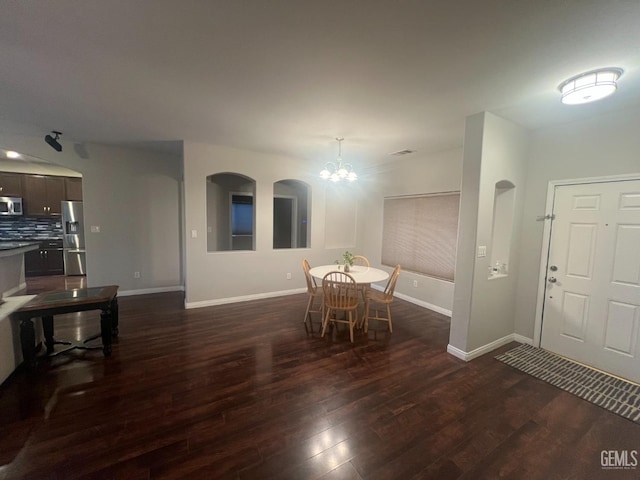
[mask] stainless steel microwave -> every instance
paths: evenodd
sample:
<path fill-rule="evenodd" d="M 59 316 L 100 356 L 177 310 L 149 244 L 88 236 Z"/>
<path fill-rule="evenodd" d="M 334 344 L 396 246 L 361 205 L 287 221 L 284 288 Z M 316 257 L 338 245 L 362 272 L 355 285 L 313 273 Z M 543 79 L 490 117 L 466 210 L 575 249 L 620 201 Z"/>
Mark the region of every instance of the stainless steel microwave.
<path fill-rule="evenodd" d="M 18 197 L 0 197 L 0 215 L 23 215 L 23 209 L 22 198 Z"/>

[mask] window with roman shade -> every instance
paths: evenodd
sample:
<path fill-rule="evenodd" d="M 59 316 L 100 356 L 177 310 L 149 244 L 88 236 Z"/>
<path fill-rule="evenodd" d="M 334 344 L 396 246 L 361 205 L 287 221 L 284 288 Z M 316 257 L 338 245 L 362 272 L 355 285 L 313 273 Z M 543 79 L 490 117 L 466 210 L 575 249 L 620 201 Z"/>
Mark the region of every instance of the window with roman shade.
<path fill-rule="evenodd" d="M 390 266 L 401 265 L 403 269 L 453 282 L 454 277 L 460 197 L 459 191 L 404 197 L 385 197 L 384 202 L 382 252 L 382 264 Z"/>

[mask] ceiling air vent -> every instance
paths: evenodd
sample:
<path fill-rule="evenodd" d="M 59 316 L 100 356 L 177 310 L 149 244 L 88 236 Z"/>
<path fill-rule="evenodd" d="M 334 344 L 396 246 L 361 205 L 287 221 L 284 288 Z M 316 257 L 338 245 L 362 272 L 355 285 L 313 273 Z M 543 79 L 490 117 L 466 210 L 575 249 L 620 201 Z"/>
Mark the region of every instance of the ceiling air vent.
<path fill-rule="evenodd" d="M 397 156 L 408 155 L 416 152 L 414 151 L 416 150 L 405 149 L 403 150 L 397 151 L 389 154 L 392 156 Z"/>

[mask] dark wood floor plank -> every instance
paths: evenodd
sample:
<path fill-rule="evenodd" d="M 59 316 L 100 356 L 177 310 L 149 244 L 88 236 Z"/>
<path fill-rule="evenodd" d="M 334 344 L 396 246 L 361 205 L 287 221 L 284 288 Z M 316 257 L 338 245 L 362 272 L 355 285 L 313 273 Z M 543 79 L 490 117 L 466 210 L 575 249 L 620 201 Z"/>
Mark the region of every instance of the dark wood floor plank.
<path fill-rule="evenodd" d="M 324 337 L 306 333 L 302 322 L 307 296 L 299 295 L 184 311 L 182 294 L 174 293 L 120 298 L 120 336 L 114 344 L 112 358 L 105 359 L 100 352 L 77 352 L 41 361 L 34 375 L 18 370 L 0 389 L 0 479 L 118 479 L 227 478 L 237 480 L 262 478 L 385 480 L 389 479 L 564 478 L 638 478 L 639 470 L 603 471 L 600 465 L 601 450 L 634 450 L 640 445 L 640 427 L 494 360 L 493 353 L 467 363 L 446 354 L 449 326 L 448 318 L 400 300 L 393 303 L 394 333 L 389 336 L 384 327 L 358 333 L 353 346 L 344 327 Z M 99 314 L 85 313 L 55 317 L 56 338 L 80 339 L 99 331 Z M 38 280 L 35 289 L 46 289 L 46 280 Z"/>

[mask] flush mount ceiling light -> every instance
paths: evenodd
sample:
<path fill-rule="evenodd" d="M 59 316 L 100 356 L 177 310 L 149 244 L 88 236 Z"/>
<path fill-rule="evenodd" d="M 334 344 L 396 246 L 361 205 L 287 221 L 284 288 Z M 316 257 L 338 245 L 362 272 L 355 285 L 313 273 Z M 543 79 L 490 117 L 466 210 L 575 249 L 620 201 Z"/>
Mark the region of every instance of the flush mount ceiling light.
<path fill-rule="evenodd" d="M 358 178 L 350 163 L 343 163 L 341 156 L 341 143 L 345 138 L 335 138 L 338 142 L 338 152 L 337 163 L 329 162 L 325 164 L 324 168 L 320 173 L 320 177 L 326 180 L 330 180 L 334 182 L 338 182 L 342 180 L 346 180 L 352 182 Z"/>
<path fill-rule="evenodd" d="M 571 78 L 562 83 L 559 88 L 562 94 L 562 103 L 569 105 L 574 105 L 592 102 L 606 97 L 614 93 L 617 88 L 617 81 L 624 71 L 619 68 L 605 68 L 586 72 Z"/>
<path fill-rule="evenodd" d="M 14 151 L 6 151 L 6 157 L 12 159 L 17 159 L 21 158 L 21 156 L 18 152 Z"/>

